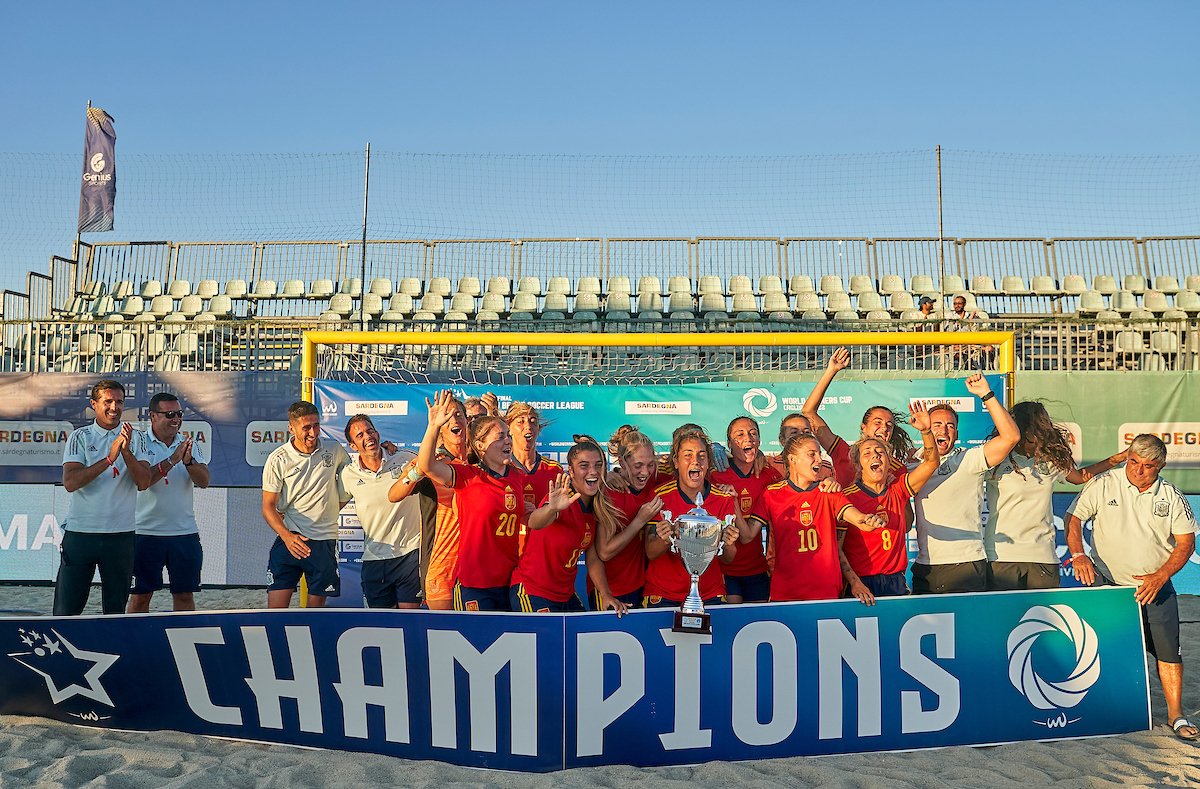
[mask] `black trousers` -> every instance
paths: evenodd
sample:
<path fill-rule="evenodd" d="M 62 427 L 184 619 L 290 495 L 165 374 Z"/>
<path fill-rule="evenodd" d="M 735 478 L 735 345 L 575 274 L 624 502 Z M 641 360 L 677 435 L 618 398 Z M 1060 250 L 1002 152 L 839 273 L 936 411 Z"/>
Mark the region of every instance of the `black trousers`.
<path fill-rule="evenodd" d="M 93 577 L 98 567 L 100 572 L 102 610 L 104 614 L 117 614 L 125 612 L 130 592 L 135 554 L 136 532 L 104 533 L 82 533 L 65 531 L 60 546 L 60 564 L 56 581 L 53 611 L 54 616 L 75 616 L 81 614 L 87 602 Z"/>

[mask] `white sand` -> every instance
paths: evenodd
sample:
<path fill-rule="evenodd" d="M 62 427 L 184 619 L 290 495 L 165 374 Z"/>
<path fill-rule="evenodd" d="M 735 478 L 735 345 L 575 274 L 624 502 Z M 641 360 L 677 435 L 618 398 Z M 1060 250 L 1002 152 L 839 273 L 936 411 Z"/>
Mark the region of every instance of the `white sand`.
<path fill-rule="evenodd" d="M 1050 743 L 1027 743 L 987 748 L 960 747 L 911 753 L 775 759 L 738 763 L 715 762 L 692 767 L 637 768 L 623 767 L 587 768 L 547 774 L 506 773 L 338 751 L 311 751 L 282 746 L 237 743 L 175 732 L 128 733 L 18 716 L 0 716 L 0 787 L 110 787 L 117 789 L 160 787 L 231 787 L 253 789 L 388 786 L 441 787 L 463 786 L 520 789 L 527 787 L 582 787 L 608 789 L 637 783 L 646 789 L 713 789 L 735 785 L 749 789 L 783 786 L 871 789 L 959 787 L 1001 788 L 1200 787 L 1200 747 L 1177 739 L 1167 731 L 1161 689 L 1151 669 L 1154 731 L 1113 737 Z M 1182 627 L 1185 670 L 1184 707 L 1191 715 L 1200 706 L 1200 623 Z M 259 590 L 204 591 L 196 597 L 201 609 L 264 608 L 266 592 Z M 0 587 L 0 610 L 24 610 L 49 613 L 52 597 L 50 588 Z M 1181 619 L 1200 620 L 1200 597 L 1181 596 Z M 159 593 L 154 610 L 169 608 L 169 596 Z"/>

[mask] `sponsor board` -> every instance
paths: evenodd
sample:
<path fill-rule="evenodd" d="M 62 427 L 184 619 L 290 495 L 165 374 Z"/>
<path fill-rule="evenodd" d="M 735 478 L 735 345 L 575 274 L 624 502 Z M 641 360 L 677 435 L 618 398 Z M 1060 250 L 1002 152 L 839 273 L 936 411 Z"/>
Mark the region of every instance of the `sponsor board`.
<path fill-rule="evenodd" d="M 0 421 L 0 465 L 31 466 L 61 466 L 67 439 L 71 432 L 75 429 L 72 423 L 64 421 Z"/>
<path fill-rule="evenodd" d="M 968 394 L 968 396 L 912 398 L 909 399 L 909 404 L 923 404 L 927 408 L 941 404 L 948 404 L 958 413 L 974 413 L 977 409 L 978 398 Z M 996 395 L 1002 398 L 1004 393 Z"/>
<path fill-rule="evenodd" d="M 677 416 L 690 416 L 692 412 L 690 401 L 625 401 L 625 415 L 654 415 Z"/>
<path fill-rule="evenodd" d="M 1166 422 L 1162 423 L 1122 423 L 1117 431 L 1120 450 L 1126 450 L 1134 439 L 1141 434 L 1153 434 L 1160 438 L 1167 447 L 1167 467 L 1193 467 L 1200 466 L 1200 422 Z"/>
<path fill-rule="evenodd" d="M 408 400 L 390 400 L 380 401 L 358 400 L 347 400 L 344 405 L 344 415 L 349 416 L 360 414 L 370 415 L 377 414 L 383 414 L 391 416 L 408 416 Z"/>
<path fill-rule="evenodd" d="M 1083 460 L 1083 432 L 1081 426 L 1075 422 L 1060 422 L 1055 425 L 1068 431 L 1068 441 L 1071 449 L 1072 457 L 1076 465 L 1080 466 L 1084 465 Z"/>
<path fill-rule="evenodd" d="M 252 421 L 247 424 L 245 434 L 245 460 L 248 465 L 261 468 L 274 450 L 289 440 L 288 421 Z"/>

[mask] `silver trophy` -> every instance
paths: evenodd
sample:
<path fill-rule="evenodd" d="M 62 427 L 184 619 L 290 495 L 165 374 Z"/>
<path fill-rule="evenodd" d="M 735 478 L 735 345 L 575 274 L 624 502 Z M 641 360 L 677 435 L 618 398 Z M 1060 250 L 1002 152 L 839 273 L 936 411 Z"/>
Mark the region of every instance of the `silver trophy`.
<path fill-rule="evenodd" d="M 693 509 L 673 521 L 678 535 L 671 538 L 671 550 L 678 554 L 691 579 L 690 590 L 680 609 L 676 613 L 673 631 L 703 634 L 711 634 L 710 615 L 705 612 L 698 586 L 700 578 L 714 559 L 722 554 L 724 546 L 721 538 L 723 529 L 735 519 L 731 514 L 723 522 L 702 509 L 703 499 L 699 494 Z M 667 510 L 663 514 L 667 521 L 672 521 L 671 513 Z"/>

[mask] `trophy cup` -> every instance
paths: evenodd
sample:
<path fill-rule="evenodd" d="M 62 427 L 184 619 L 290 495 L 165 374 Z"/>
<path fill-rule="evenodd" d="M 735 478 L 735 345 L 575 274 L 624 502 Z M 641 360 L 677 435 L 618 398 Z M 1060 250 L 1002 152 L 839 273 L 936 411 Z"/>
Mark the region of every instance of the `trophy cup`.
<path fill-rule="evenodd" d="M 695 507 L 674 521 L 678 536 L 671 537 L 671 550 L 678 553 L 691 578 L 690 590 L 679 611 L 675 612 L 674 632 L 702 634 L 711 634 L 710 615 L 706 613 L 698 587 L 700 577 L 708 567 L 713 559 L 721 555 L 723 548 L 721 537 L 723 529 L 734 519 L 731 514 L 724 522 L 710 515 L 702 509 L 703 499 L 698 494 Z M 662 513 L 668 521 L 672 520 L 670 511 Z"/>

